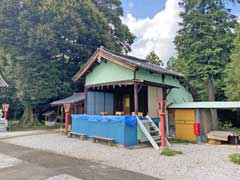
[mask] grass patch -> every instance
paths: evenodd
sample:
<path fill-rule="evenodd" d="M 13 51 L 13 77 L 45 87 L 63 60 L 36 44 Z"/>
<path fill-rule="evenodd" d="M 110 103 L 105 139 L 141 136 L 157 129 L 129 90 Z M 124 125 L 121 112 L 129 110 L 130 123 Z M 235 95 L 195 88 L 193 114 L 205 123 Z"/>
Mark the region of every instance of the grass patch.
<path fill-rule="evenodd" d="M 167 148 L 165 149 L 161 152 L 161 155 L 170 156 L 174 156 L 178 154 L 184 154 L 180 151 L 175 150 Z"/>
<path fill-rule="evenodd" d="M 234 163 L 240 165 L 240 153 L 236 153 L 229 155 L 230 160 Z"/>
<path fill-rule="evenodd" d="M 170 143 L 185 144 L 195 144 L 198 142 L 194 141 L 185 140 L 181 139 L 171 138 L 169 140 Z"/>

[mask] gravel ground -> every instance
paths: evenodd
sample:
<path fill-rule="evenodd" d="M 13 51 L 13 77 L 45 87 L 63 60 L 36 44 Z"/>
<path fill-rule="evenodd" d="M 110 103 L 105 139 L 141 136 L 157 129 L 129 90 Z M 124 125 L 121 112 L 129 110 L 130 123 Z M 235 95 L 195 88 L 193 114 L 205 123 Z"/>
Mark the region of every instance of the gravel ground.
<path fill-rule="evenodd" d="M 0 139 L 12 138 L 20 136 L 25 136 L 39 134 L 45 134 L 49 132 L 54 132 L 54 130 L 33 130 L 31 131 L 25 131 L 9 132 L 0 132 Z"/>
<path fill-rule="evenodd" d="M 67 174 L 63 174 L 61 175 L 52 177 L 46 180 L 81 180 L 81 179 L 73 177 L 74 176 L 65 175 Z"/>
<path fill-rule="evenodd" d="M 68 138 L 65 136 L 58 134 L 46 134 L 44 135 L 36 135 L 21 137 L 5 140 L 5 142 L 49 151 L 83 159 L 93 160 L 100 163 L 141 173 L 161 178 L 161 179 L 178 180 L 232 180 L 230 179 L 240 180 L 240 166 L 231 163 L 228 159 L 228 155 L 235 152 L 236 148 L 232 146 L 219 146 L 203 144 L 204 145 L 190 144 L 175 144 L 172 148 L 183 152 L 183 154 L 172 157 L 161 156 L 160 153 L 152 148 L 135 149 L 131 150 L 119 147 L 111 147 L 106 145 L 93 143 L 90 140 L 86 141 L 82 141 L 76 138 Z"/>
<path fill-rule="evenodd" d="M 6 155 L 0 154 L 0 169 L 14 166 L 21 162 L 21 160 L 7 156 Z"/>

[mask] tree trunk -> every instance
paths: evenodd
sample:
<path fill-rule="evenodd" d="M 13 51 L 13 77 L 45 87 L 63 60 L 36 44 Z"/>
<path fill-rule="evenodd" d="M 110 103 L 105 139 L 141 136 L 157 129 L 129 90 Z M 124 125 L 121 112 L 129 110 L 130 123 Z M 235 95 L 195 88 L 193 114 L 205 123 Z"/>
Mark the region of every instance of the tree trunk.
<path fill-rule="evenodd" d="M 208 96 L 208 100 L 211 101 L 215 101 L 215 94 L 214 90 L 213 81 L 210 79 L 208 79 L 207 82 Z M 211 114 L 211 117 L 213 130 L 217 130 L 218 126 L 218 118 L 217 111 L 216 109 L 212 109 L 210 110 Z"/>
<path fill-rule="evenodd" d="M 31 105 L 26 105 L 28 106 L 25 106 L 24 112 L 22 118 L 21 117 L 21 122 L 22 126 L 31 126 L 38 125 L 39 123 L 39 121 L 36 116 L 34 116 L 33 110 Z"/>

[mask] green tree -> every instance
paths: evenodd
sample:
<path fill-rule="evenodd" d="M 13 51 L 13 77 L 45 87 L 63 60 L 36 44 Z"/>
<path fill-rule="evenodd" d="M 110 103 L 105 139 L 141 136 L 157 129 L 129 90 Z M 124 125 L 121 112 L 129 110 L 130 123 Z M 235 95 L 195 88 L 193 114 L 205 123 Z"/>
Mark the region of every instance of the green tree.
<path fill-rule="evenodd" d="M 231 52 L 231 61 L 227 66 L 226 71 L 225 69 L 226 76 L 224 80 L 225 86 L 225 88 L 224 88 L 226 96 L 231 100 L 239 101 L 240 97 L 240 62 L 239 64 L 240 56 L 240 25 L 237 26 L 236 31 L 237 36 L 235 37 L 234 44 L 234 48 Z"/>
<path fill-rule="evenodd" d="M 164 64 L 163 62 L 159 57 L 154 51 L 151 51 L 146 57 L 146 58 L 151 64 L 155 64 L 161 66 L 165 65 Z"/>
<path fill-rule="evenodd" d="M 86 0 L 82 1 L 76 0 L 63 0 L 59 1 L 53 0 L 2 0 L 0 3 L 0 48 L 4 52 L 2 56 L 13 71 L 13 75 L 9 76 L 10 81 L 15 81 L 12 85 L 16 90 L 16 95 L 25 108 L 25 112 L 23 116 L 23 124 L 36 122 L 37 116 L 36 112 L 39 105 L 46 103 L 54 99 L 71 94 L 77 88 L 72 83 L 71 79 L 74 74 L 79 68 L 100 45 L 102 45 L 110 49 L 118 51 L 128 51 L 127 44 L 131 44 L 134 38 L 131 34 L 126 26 L 121 23 L 119 15 L 122 15 L 122 9 L 118 0 L 110 1 L 98 1 Z M 9 70 L 4 69 L 5 74 L 10 74 Z"/>
<path fill-rule="evenodd" d="M 176 69 L 175 65 L 176 63 L 177 58 L 173 56 L 169 58 L 167 62 L 167 67 L 165 67 L 169 70 L 173 70 L 175 68 Z M 176 72 L 178 72 L 177 69 Z"/>
<path fill-rule="evenodd" d="M 180 3 L 184 10 L 181 14 L 183 20 L 180 24 L 181 28 L 175 40 L 176 47 L 178 54 L 179 61 L 176 61 L 176 65 L 179 63 L 184 63 L 187 68 L 183 68 L 181 72 L 186 75 L 187 78 L 201 94 L 203 98 L 206 97 L 211 101 L 217 100 L 221 100 L 224 94 L 221 88 L 223 85 L 223 71 L 226 65 L 230 60 L 230 51 L 233 46 L 232 43 L 234 35 L 232 30 L 236 24 L 235 17 L 226 9 L 224 0 L 184 0 Z M 217 128 L 217 120 L 216 113 L 212 113 L 213 121 L 213 128 Z"/>

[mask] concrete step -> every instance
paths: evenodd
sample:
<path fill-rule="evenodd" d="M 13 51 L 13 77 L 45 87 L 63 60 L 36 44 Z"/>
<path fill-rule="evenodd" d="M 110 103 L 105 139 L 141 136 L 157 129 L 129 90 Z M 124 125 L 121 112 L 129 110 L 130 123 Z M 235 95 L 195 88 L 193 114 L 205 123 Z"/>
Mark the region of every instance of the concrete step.
<path fill-rule="evenodd" d="M 150 132 L 150 135 L 153 136 L 160 136 L 158 131 L 154 132 Z"/>
<path fill-rule="evenodd" d="M 156 140 L 160 140 L 160 136 L 158 135 L 154 136 L 151 137 L 156 141 Z"/>

